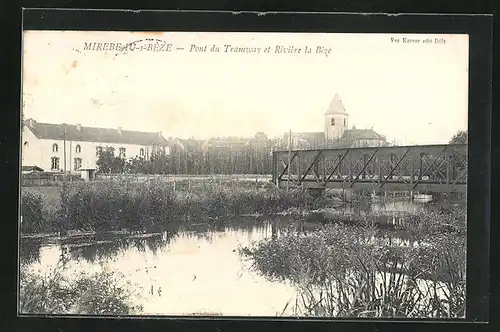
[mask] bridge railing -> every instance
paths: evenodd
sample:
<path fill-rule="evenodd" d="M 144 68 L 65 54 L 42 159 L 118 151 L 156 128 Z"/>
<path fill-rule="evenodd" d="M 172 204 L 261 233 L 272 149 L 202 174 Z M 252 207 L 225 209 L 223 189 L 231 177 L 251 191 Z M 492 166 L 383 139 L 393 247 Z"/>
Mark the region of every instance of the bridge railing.
<path fill-rule="evenodd" d="M 279 187 L 333 188 L 381 190 L 404 190 L 450 192 L 465 192 L 467 181 L 467 145 L 420 145 L 416 146 L 381 147 L 277 151 L 273 152 L 273 169 L 272 180 Z"/>

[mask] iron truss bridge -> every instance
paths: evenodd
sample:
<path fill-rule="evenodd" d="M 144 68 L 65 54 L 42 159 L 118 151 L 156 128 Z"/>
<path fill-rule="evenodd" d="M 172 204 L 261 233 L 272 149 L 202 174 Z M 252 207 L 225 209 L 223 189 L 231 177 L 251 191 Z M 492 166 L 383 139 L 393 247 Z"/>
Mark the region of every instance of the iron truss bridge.
<path fill-rule="evenodd" d="M 466 192 L 467 178 L 467 145 L 420 145 L 414 146 L 351 148 L 281 151 L 273 151 L 273 166 L 272 181 L 278 188 L 299 187 L 319 190 L 328 188 L 362 190 L 379 192 L 387 191 L 448 192 Z"/>

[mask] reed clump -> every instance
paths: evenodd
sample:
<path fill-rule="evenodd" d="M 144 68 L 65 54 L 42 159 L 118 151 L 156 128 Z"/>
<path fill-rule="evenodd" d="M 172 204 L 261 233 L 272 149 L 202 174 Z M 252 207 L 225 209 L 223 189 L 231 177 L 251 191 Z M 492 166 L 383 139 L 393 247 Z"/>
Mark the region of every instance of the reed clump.
<path fill-rule="evenodd" d="M 42 196 L 30 197 L 21 204 L 21 211 L 28 216 L 28 224 L 36 226 L 24 228 L 25 232 L 81 230 L 90 231 L 117 231 L 125 229 L 131 231 L 162 231 L 174 229 L 193 220 L 199 222 L 205 219 L 213 219 L 237 216 L 245 214 L 273 214 L 294 207 L 307 208 L 316 204 L 313 198 L 303 191 L 284 191 L 272 187 L 258 186 L 253 183 L 240 185 L 229 182 L 213 181 L 200 181 L 175 186 L 159 179 L 145 182 L 131 181 L 104 181 L 64 183 L 60 189 L 60 206 L 55 214 L 44 217 L 44 212 L 30 212 L 36 207 L 40 211 Z M 47 222 L 31 221 L 30 215 L 46 218 Z"/>
<path fill-rule="evenodd" d="M 299 294 L 295 307 L 296 313 L 305 316 L 394 318 L 398 317 L 413 318 L 431 317 L 436 318 L 454 318 L 463 317 L 465 312 L 465 269 L 466 250 L 465 237 L 448 234 L 428 235 L 420 246 L 396 245 L 389 245 L 375 228 L 335 224 L 323 226 L 318 230 L 308 234 L 288 233 L 273 240 L 263 240 L 252 247 L 239 249 L 241 254 L 252 261 L 254 269 L 269 279 L 287 280 L 297 288 Z"/>

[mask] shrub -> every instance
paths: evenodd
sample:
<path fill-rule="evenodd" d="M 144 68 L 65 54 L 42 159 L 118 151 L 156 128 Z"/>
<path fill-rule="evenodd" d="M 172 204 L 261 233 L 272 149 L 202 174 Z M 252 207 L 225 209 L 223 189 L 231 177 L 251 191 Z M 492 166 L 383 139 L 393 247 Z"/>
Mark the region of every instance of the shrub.
<path fill-rule="evenodd" d="M 114 272 L 104 269 L 94 273 L 81 273 L 74 278 L 69 278 L 64 274 L 67 258 L 62 258 L 56 266 L 45 274 L 27 270 L 26 264 L 21 266 L 20 277 L 19 310 L 20 314 L 55 314 L 102 315 L 127 315 L 141 312 L 142 306 L 133 304 L 134 294 L 131 284 L 123 281 L 123 277 Z"/>
<path fill-rule="evenodd" d="M 22 215 L 21 232 L 24 233 L 29 233 L 42 231 L 46 225 L 44 217 L 43 209 L 42 196 L 38 194 L 28 191 L 21 191 L 21 217 Z"/>

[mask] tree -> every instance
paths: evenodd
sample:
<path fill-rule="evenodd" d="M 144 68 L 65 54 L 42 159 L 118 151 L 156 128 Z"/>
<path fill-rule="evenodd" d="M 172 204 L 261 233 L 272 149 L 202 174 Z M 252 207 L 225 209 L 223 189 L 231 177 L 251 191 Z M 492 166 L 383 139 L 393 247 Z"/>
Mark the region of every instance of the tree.
<path fill-rule="evenodd" d="M 151 168 L 152 166 L 152 172 L 155 174 L 164 174 L 168 173 L 169 165 L 169 157 L 166 153 L 164 149 L 160 148 L 156 148 L 153 152 L 150 158 Z"/>
<path fill-rule="evenodd" d="M 115 149 L 112 147 L 106 147 L 98 151 L 98 158 L 96 162 L 97 168 L 98 168 L 98 172 L 103 173 L 121 173 L 124 171 L 125 161 L 124 159 L 119 157 L 115 157 L 114 154 Z"/>
<path fill-rule="evenodd" d="M 467 144 L 468 142 L 468 132 L 466 131 L 458 131 L 451 139 L 449 142 L 449 144 Z"/>
<path fill-rule="evenodd" d="M 147 174 L 151 173 L 151 166 L 150 162 L 146 160 L 142 157 L 137 157 L 136 155 L 136 157 L 129 159 L 125 164 L 125 168 L 127 173 L 143 174 Z"/>
<path fill-rule="evenodd" d="M 116 160 L 115 162 L 116 169 L 121 167 L 128 173 L 143 174 L 165 174 L 169 173 L 170 162 L 170 157 L 166 154 L 164 149 L 156 147 L 148 160 L 142 157 L 136 157 L 132 158 L 127 161 L 123 161 L 123 164 L 119 164 Z"/>

